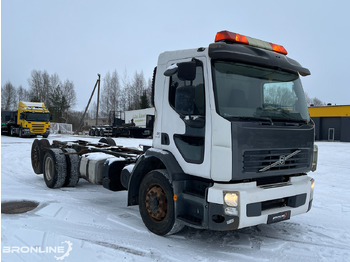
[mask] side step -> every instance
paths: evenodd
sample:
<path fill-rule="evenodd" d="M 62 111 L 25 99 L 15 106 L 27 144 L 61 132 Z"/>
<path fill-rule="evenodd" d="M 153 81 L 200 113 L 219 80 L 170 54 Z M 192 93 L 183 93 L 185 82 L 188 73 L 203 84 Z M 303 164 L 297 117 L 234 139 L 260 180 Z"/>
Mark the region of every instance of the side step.
<path fill-rule="evenodd" d="M 178 196 L 180 205 L 177 208 L 178 213 L 176 217 L 186 225 L 197 228 L 207 228 L 207 214 L 208 214 L 206 201 L 204 196 L 191 192 L 183 192 Z"/>

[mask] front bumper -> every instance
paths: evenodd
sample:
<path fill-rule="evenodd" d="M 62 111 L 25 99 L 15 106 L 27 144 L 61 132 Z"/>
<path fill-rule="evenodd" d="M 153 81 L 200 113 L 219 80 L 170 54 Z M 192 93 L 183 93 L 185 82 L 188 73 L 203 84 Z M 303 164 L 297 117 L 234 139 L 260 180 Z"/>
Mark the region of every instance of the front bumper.
<path fill-rule="evenodd" d="M 46 130 L 41 130 L 46 132 L 37 132 L 37 130 L 32 129 L 31 132 L 28 128 L 28 135 L 37 135 L 48 136 L 50 133 L 50 128 L 46 128 Z"/>
<path fill-rule="evenodd" d="M 218 230 L 230 230 L 253 226 L 260 224 L 266 224 L 286 220 L 293 216 L 308 212 L 311 207 L 312 200 L 311 187 L 312 178 L 304 174 L 303 176 L 291 177 L 288 182 L 276 184 L 257 186 L 255 182 L 235 184 L 220 184 L 216 183 L 208 189 L 207 200 L 209 208 L 209 219 L 208 223 L 209 229 Z M 224 202 L 224 196 L 225 192 L 237 192 L 239 195 L 239 201 L 233 216 L 224 211 L 228 207 Z"/>

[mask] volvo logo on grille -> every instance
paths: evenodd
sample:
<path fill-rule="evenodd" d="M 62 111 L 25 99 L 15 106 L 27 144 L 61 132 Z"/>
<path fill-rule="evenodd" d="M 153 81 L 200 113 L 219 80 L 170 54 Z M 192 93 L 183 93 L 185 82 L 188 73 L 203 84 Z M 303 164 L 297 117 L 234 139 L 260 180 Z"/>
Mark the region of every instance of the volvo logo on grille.
<path fill-rule="evenodd" d="M 259 170 L 259 172 L 263 172 L 268 170 L 276 166 L 283 165 L 285 165 L 286 161 L 296 155 L 302 151 L 300 150 L 296 150 L 296 151 L 286 156 L 284 155 L 279 156 L 279 160 Z"/>

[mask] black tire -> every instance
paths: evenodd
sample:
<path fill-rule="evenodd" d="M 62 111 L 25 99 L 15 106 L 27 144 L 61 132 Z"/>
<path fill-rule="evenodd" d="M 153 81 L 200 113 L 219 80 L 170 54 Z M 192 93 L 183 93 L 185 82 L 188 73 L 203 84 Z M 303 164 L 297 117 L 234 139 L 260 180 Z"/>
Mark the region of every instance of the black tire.
<path fill-rule="evenodd" d="M 10 136 L 15 136 L 14 128 L 12 125 L 10 128 Z"/>
<path fill-rule="evenodd" d="M 44 158 L 46 151 L 50 148 L 50 144 L 48 140 L 44 139 L 41 140 L 35 139 L 33 142 L 31 150 L 31 159 L 32 167 L 35 173 L 38 174 L 42 174 L 43 172 L 43 166 Z"/>
<path fill-rule="evenodd" d="M 100 139 L 99 142 L 100 143 L 104 143 L 109 145 L 110 146 L 116 146 L 116 142 L 112 138 L 108 137 L 106 138 L 104 137 Z"/>
<path fill-rule="evenodd" d="M 80 158 L 76 151 L 72 148 L 66 148 L 62 150 L 66 153 L 66 158 L 67 170 L 67 174 L 65 182 L 63 186 L 66 187 L 75 187 L 77 184 L 79 180 L 80 172 L 79 173 Z"/>
<path fill-rule="evenodd" d="M 63 186 L 66 180 L 67 174 L 67 169 L 66 158 L 61 149 L 57 148 L 52 148 L 48 150 L 47 151 L 44 157 L 44 163 L 43 167 L 44 175 L 44 179 L 47 186 L 47 187 L 52 188 L 59 188 Z"/>
<path fill-rule="evenodd" d="M 183 225 L 176 221 L 175 216 L 173 194 L 173 190 L 169 181 L 165 176 L 167 170 L 153 170 L 146 175 L 140 184 L 139 195 L 139 209 L 143 222 L 150 231 L 161 236 L 173 234 L 179 231 L 183 228 Z"/>
<path fill-rule="evenodd" d="M 116 144 L 115 140 L 109 137 L 106 138 L 108 145 L 112 146 L 116 146 Z"/>
<path fill-rule="evenodd" d="M 92 129 L 90 129 L 89 132 L 89 136 L 93 136 L 92 131 Z"/>
<path fill-rule="evenodd" d="M 95 136 L 95 129 L 91 129 L 90 132 L 91 130 L 91 136 Z"/>
<path fill-rule="evenodd" d="M 101 128 L 100 132 L 100 136 L 102 136 L 103 138 L 104 134 L 104 132 Z"/>
<path fill-rule="evenodd" d="M 23 131 L 21 127 L 19 130 L 19 136 L 20 138 L 25 137 L 23 135 Z"/>

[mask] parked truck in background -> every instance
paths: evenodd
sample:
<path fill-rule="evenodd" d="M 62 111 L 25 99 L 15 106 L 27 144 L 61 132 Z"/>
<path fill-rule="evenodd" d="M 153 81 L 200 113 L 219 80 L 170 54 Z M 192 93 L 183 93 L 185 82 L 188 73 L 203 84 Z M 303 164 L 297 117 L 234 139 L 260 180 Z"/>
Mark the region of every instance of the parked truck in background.
<path fill-rule="evenodd" d="M 153 133 L 154 117 L 154 108 L 147 108 L 145 109 L 133 110 L 122 112 L 113 112 L 113 122 L 109 125 L 100 125 L 92 126 L 89 131 L 89 136 L 102 136 L 125 137 L 142 138 L 151 137 Z"/>
<path fill-rule="evenodd" d="M 227 31 L 217 32 L 215 42 L 206 47 L 161 53 L 154 73 L 152 86 L 154 94 L 155 121 L 152 147 L 144 147 L 142 151 L 116 146 L 106 140 L 96 144 L 82 141 L 60 142 L 55 141 L 51 146 L 46 139 L 34 141 L 32 148 L 32 167 L 44 175 L 46 185 L 51 188 L 76 185 L 78 176 L 113 191 L 128 190 L 127 205 L 138 205 L 143 222 L 150 231 L 159 235 L 175 233 L 185 226 L 215 230 L 232 230 L 246 227 L 283 221 L 296 215 L 308 212 L 312 208 L 314 181 L 307 173 L 316 169 L 317 161 L 317 148 L 314 144 L 314 125 L 309 115 L 300 77 L 310 75 L 310 71 L 288 56 L 285 47 Z"/>
<path fill-rule="evenodd" d="M 1 111 L 1 120 L 2 124 L 1 129 L 1 133 L 13 136 L 26 137 L 31 137 L 41 135 L 45 138 L 49 137 L 50 131 L 50 113 L 49 111 L 42 102 L 31 102 L 19 101 L 18 107 L 18 111 Z"/>

